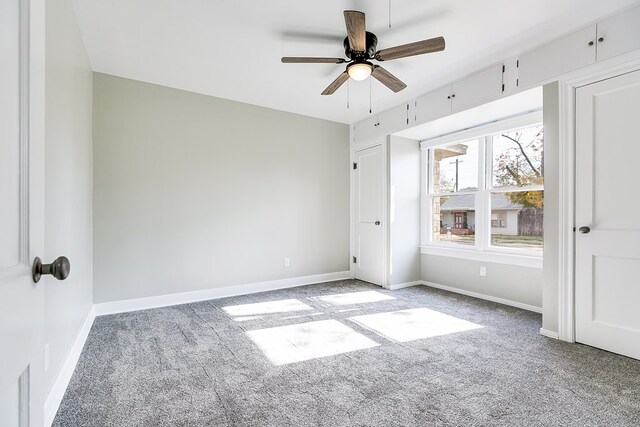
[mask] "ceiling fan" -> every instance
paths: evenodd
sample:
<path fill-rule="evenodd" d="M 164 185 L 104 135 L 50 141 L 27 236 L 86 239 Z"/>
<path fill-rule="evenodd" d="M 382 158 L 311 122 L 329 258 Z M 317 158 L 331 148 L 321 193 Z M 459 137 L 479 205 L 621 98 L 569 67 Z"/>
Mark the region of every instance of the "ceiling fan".
<path fill-rule="evenodd" d="M 406 84 L 382 67 L 371 62 L 372 60 L 385 61 L 440 51 L 445 49 L 445 41 L 443 37 L 438 37 L 376 51 L 378 39 L 374 34 L 366 31 L 365 22 L 365 16 L 364 12 L 348 10 L 344 12 L 347 35 L 343 43 L 348 60 L 341 58 L 307 57 L 285 57 L 281 59 L 282 63 L 333 63 L 338 64 L 347 63 L 345 71 L 341 74 L 323 91 L 321 95 L 331 95 L 350 78 L 360 82 L 371 76 L 375 78 L 394 92 L 398 92 L 406 88 Z"/>

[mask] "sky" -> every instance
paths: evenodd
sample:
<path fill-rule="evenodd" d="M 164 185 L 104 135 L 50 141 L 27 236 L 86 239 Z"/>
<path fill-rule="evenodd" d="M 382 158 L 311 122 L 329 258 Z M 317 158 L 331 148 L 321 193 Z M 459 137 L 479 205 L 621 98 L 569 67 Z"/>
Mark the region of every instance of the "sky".
<path fill-rule="evenodd" d="M 478 184 L 478 144 L 477 139 L 463 143 L 467 146 L 467 151 L 465 155 L 446 158 L 440 161 L 440 170 L 441 176 L 445 177 L 448 180 L 453 180 L 455 185 L 456 166 L 455 161 L 459 159 L 458 170 L 458 190 L 471 187 L 477 188 Z"/>
<path fill-rule="evenodd" d="M 456 159 L 459 160 L 458 167 L 458 189 L 473 188 L 478 188 L 478 139 L 464 142 L 462 144 L 467 146 L 467 150 L 465 155 L 446 158 L 440 161 L 440 175 L 455 184 L 456 168 Z M 520 140 L 524 145 L 528 155 L 538 169 L 540 166 L 541 153 L 535 153 L 528 147 L 528 143 L 533 140 L 538 131 L 538 125 L 533 127 L 517 130 L 523 134 Z M 493 148 L 494 160 L 502 150 L 516 147 L 516 145 L 504 138 L 495 138 Z M 507 133 L 514 136 L 514 132 Z M 456 143 L 451 145 L 457 145 L 462 143 Z"/>

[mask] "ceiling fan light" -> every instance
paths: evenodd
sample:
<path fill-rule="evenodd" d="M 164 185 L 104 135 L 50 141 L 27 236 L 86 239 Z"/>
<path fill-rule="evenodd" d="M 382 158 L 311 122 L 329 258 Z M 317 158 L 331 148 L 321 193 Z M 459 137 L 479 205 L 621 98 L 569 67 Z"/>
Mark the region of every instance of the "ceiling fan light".
<path fill-rule="evenodd" d="M 367 79 L 371 75 L 372 71 L 372 64 L 365 62 L 360 63 L 354 63 L 350 65 L 347 69 L 348 74 L 353 80 L 360 81 Z"/>

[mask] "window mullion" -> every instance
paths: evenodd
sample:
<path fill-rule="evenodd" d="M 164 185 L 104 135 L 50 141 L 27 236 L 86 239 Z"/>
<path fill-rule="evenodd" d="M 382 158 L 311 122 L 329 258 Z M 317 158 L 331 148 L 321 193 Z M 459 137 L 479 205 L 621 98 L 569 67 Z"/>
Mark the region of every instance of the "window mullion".
<path fill-rule="evenodd" d="M 426 153 L 427 166 L 426 169 L 426 183 L 425 181 L 426 189 L 425 206 L 427 214 L 424 227 L 425 231 L 424 238 L 426 244 L 432 243 L 433 239 L 433 198 L 432 194 L 433 190 L 433 167 L 434 156 L 433 152 L 435 148 L 429 148 Z"/>
<path fill-rule="evenodd" d="M 433 164 L 434 158 L 433 154 L 434 148 L 432 148 L 427 151 L 427 161 L 428 165 L 427 174 L 427 183 L 426 181 L 427 189 L 427 193 L 431 194 L 433 191 Z"/>
<path fill-rule="evenodd" d="M 485 160 L 484 164 L 485 168 L 484 170 L 485 184 L 484 188 L 488 190 L 493 190 L 493 136 L 485 136 Z"/>
<path fill-rule="evenodd" d="M 493 189 L 493 135 L 489 135 L 485 137 L 485 160 L 484 164 L 485 168 L 484 172 L 485 182 L 483 198 L 485 206 L 484 205 L 485 220 L 483 224 L 485 232 L 482 243 L 484 250 L 490 250 L 491 234 L 491 197 Z"/>
<path fill-rule="evenodd" d="M 479 250 L 484 251 L 487 249 L 486 238 L 487 240 L 487 223 L 488 219 L 486 215 L 486 196 L 487 192 L 486 187 L 486 138 L 478 138 L 478 191 L 476 199 L 476 207 L 475 232 L 476 236 L 475 245 Z"/>
<path fill-rule="evenodd" d="M 422 171 L 422 182 L 421 201 L 422 215 L 421 226 L 422 230 L 421 243 L 423 245 L 430 243 L 431 239 L 430 235 L 431 231 L 430 219 L 432 216 L 432 211 L 429 194 L 430 192 L 430 187 L 429 187 L 431 179 L 430 175 L 431 167 L 431 149 L 423 151 L 421 158 L 423 164 Z"/>
<path fill-rule="evenodd" d="M 491 192 L 496 193 L 510 193 L 514 192 L 535 191 L 544 191 L 544 185 L 525 185 L 518 187 L 505 187 L 495 188 L 491 189 Z"/>

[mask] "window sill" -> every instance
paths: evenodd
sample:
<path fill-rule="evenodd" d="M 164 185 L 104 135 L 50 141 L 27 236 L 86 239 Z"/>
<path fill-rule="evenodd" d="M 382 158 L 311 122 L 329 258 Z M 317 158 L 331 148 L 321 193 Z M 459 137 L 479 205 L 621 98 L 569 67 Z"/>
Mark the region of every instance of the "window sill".
<path fill-rule="evenodd" d="M 541 256 L 507 253 L 490 251 L 482 251 L 474 249 L 468 249 L 429 245 L 424 245 L 420 247 L 422 254 L 442 256 L 478 261 L 513 265 L 525 267 L 541 269 L 543 266 L 543 258 Z"/>

